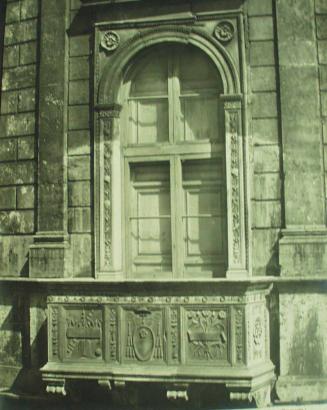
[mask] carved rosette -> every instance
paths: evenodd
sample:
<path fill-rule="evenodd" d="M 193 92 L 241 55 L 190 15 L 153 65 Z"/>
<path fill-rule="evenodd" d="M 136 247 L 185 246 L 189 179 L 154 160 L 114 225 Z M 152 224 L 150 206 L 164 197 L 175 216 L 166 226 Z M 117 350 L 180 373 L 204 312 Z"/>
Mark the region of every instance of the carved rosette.
<path fill-rule="evenodd" d="M 229 188 L 227 201 L 228 203 L 228 231 L 230 239 L 229 254 L 229 266 L 228 271 L 231 273 L 237 271 L 245 272 L 246 268 L 244 234 L 244 200 L 243 196 L 244 192 L 243 169 L 243 151 L 241 127 L 241 101 L 224 101 L 225 117 L 226 141 L 227 184 Z"/>

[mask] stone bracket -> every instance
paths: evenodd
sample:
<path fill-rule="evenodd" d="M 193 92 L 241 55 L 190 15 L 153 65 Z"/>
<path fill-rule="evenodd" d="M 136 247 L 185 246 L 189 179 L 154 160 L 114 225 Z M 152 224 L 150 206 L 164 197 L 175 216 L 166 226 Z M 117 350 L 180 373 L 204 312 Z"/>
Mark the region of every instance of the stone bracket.
<path fill-rule="evenodd" d="M 167 393 L 166 393 L 168 401 L 169 400 L 182 400 L 187 401 L 189 400 L 188 395 L 187 388 L 188 390 L 188 384 L 174 384 L 168 388 L 167 389 Z"/>
<path fill-rule="evenodd" d="M 47 393 L 56 394 L 60 394 L 64 396 L 68 395 L 67 394 L 65 387 L 65 379 L 58 379 L 54 380 L 48 380 L 47 382 L 46 391 Z"/>

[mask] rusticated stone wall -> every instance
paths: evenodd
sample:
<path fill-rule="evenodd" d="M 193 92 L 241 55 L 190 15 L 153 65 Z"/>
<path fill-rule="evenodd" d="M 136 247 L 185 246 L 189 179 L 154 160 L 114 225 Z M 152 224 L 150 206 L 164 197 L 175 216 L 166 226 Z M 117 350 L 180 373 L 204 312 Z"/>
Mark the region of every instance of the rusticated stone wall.
<path fill-rule="evenodd" d="M 69 77 L 68 120 L 68 230 L 70 234 L 72 254 L 72 276 L 90 276 L 92 271 L 92 239 L 91 235 L 92 219 L 91 198 L 93 194 L 91 180 L 91 147 L 90 98 L 90 91 L 91 87 L 90 74 L 92 63 L 90 53 L 90 45 L 91 37 L 87 27 L 81 26 L 80 19 L 78 14 L 81 4 L 79 0 L 70 0 L 70 22 L 71 34 L 69 38 Z"/>
<path fill-rule="evenodd" d="M 249 41 L 247 48 L 249 79 L 249 103 L 251 115 L 249 131 L 252 142 L 252 157 L 251 169 L 253 173 L 252 178 L 252 197 L 253 271 L 254 275 L 275 275 L 279 273 L 278 258 L 278 241 L 280 229 L 282 225 L 281 180 L 281 173 L 282 169 L 278 111 L 278 76 L 276 52 L 276 24 L 272 0 L 249 0 L 246 5 L 248 17 L 248 37 Z"/>
<path fill-rule="evenodd" d="M 8 1 L 6 9 L 6 23 L 4 37 L 3 68 L 0 127 L 0 272 L 2 276 L 15 276 L 26 275 L 27 251 L 32 239 L 30 235 L 35 231 L 34 217 L 35 185 L 35 162 L 36 102 L 35 97 L 36 89 L 38 17 L 38 0 L 21 0 L 19 1 Z"/>

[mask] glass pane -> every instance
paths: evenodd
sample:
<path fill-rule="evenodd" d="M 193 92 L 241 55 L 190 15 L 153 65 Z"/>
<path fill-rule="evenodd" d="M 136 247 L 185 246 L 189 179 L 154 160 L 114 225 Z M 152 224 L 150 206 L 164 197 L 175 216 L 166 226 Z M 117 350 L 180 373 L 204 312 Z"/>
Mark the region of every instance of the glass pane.
<path fill-rule="evenodd" d="M 215 140 L 217 140 L 219 136 L 218 105 L 218 98 L 216 97 L 202 96 L 204 97 L 185 97 L 181 98 L 181 120 L 183 128 L 183 132 L 182 133 L 184 141 Z"/>
<path fill-rule="evenodd" d="M 137 272 L 166 271 L 171 271 L 171 228 L 170 205 L 169 174 L 169 163 L 160 163 L 158 164 L 141 164 L 133 165 L 131 169 L 132 183 L 132 200 L 130 221 L 132 241 L 133 269 Z"/>
<path fill-rule="evenodd" d="M 198 90 L 222 90 L 221 81 L 218 75 L 218 71 L 214 64 L 205 53 L 194 47 L 190 46 L 181 51 L 177 49 L 177 51 L 179 58 L 179 73 L 181 93 Z"/>
<path fill-rule="evenodd" d="M 168 95 L 168 61 L 167 50 L 163 49 L 160 53 L 157 49 L 143 55 L 137 62 L 138 68 L 133 79 L 130 95 L 131 97 L 157 95 Z"/>
<path fill-rule="evenodd" d="M 152 143 L 168 141 L 169 137 L 168 110 L 168 99 L 145 99 L 144 100 L 130 101 L 130 115 L 129 119 L 132 129 L 130 143 L 134 144 L 138 143 L 139 144 Z"/>
<path fill-rule="evenodd" d="M 184 241 L 184 263 L 186 273 L 194 272 L 193 273 L 206 271 L 209 275 L 216 274 L 221 271 L 225 263 L 226 226 L 225 207 L 225 187 L 223 183 L 222 165 L 222 161 L 218 159 L 210 160 L 185 161 L 183 164 L 183 190 L 184 200 L 183 219 Z"/>

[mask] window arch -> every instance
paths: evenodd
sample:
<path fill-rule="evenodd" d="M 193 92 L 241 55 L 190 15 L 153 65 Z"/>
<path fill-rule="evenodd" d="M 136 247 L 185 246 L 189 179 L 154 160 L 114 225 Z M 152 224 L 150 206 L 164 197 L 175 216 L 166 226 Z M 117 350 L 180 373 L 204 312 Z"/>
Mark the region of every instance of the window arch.
<path fill-rule="evenodd" d="M 213 63 L 201 50 L 189 45 L 152 46 L 139 55 L 131 71 L 125 78 L 121 117 L 125 168 L 124 182 L 126 186 L 125 228 L 126 246 L 125 258 L 127 271 L 131 277 L 167 277 L 216 277 L 225 275 L 227 264 L 227 242 L 225 154 L 223 114 L 220 101 L 223 88 L 221 79 Z"/>

